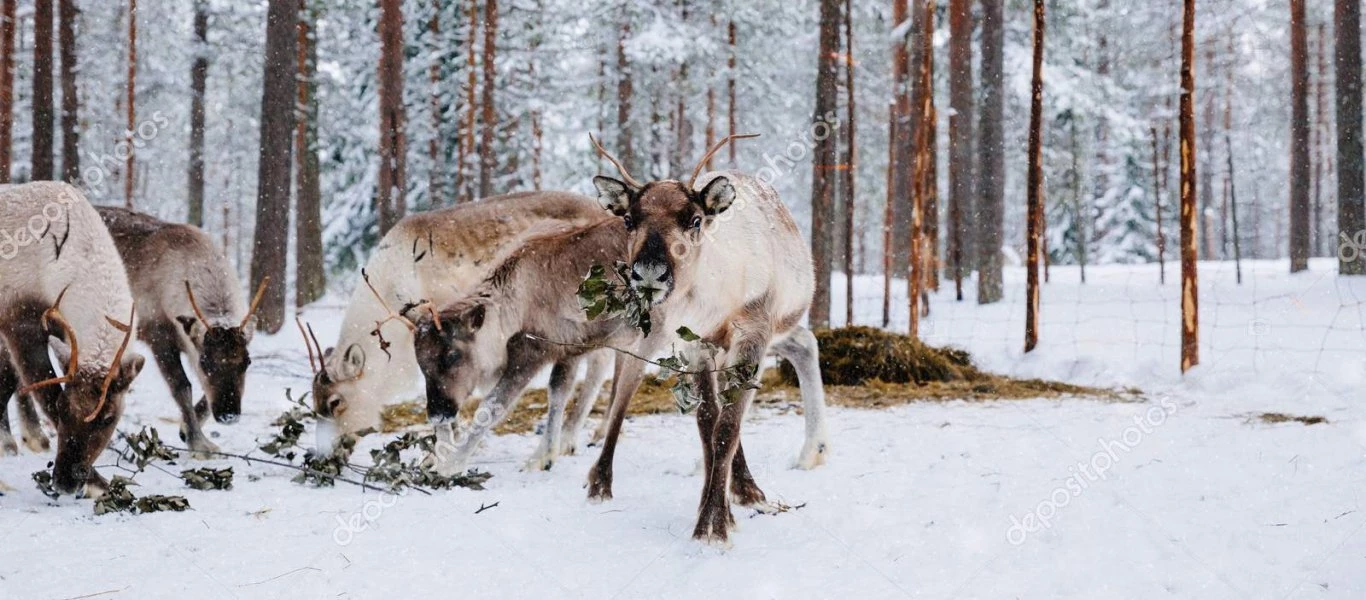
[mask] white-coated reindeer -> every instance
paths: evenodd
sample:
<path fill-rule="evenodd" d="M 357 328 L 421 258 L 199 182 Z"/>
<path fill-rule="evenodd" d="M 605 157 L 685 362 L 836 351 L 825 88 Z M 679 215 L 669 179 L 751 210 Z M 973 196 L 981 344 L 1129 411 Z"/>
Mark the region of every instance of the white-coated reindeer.
<path fill-rule="evenodd" d="M 527 192 L 494 197 L 477 202 L 408 216 L 395 225 L 381 241 L 364 269 L 375 294 L 365 285 L 356 286 L 342 324 L 336 348 L 325 350 L 312 387 L 315 410 L 346 434 L 378 425 L 381 405 L 393 401 L 422 380 L 414 356 L 412 331 L 394 321 L 381 326 L 379 335 L 372 335 L 378 323 L 391 314 L 386 305 L 409 307 L 425 301 L 443 307 L 479 284 L 495 266 L 527 237 L 579 227 L 602 219 L 601 207 L 589 197 L 559 192 Z M 585 385 L 596 393 L 606 378 L 610 355 L 602 354 L 591 360 Z M 324 432 L 318 437 L 325 446 L 331 436 Z"/>
<path fill-rule="evenodd" d="M 126 351 L 135 325 L 135 308 L 122 261 L 102 220 L 78 190 L 64 183 L 39 182 L 0 188 L 0 239 L 14 241 L 14 247 L 0 249 L 0 329 L 12 363 L 25 387 L 18 393 L 34 395 L 57 429 L 57 451 L 53 469 L 53 485 L 59 492 L 97 496 L 105 490 L 105 481 L 92 466 L 111 438 L 122 413 L 124 395 L 143 366 L 143 357 Z M 49 355 L 50 346 L 56 353 L 65 371 L 57 377 Z M 12 383 L 0 392 L 6 403 L 15 390 Z M 13 382 L 11 377 L 0 377 L 0 383 Z"/>
<path fill-rule="evenodd" d="M 807 439 L 797 464 L 808 469 L 821 463 L 828 448 L 816 339 L 801 323 L 812 303 L 814 275 L 810 251 L 787 207 L 767 182 L 733 170 L 699 176 L 710 156 L 733 139 L 728 137 L 709 151 L 686 181 L 667 180 L 640 183 L 594 140 L 599 152 L 619 169 L 622 180 L 600 176 L 593 179 L 603 206 L 622 218 L 629 232 L 627 251 L 632 286 L 649 296 L 666 317 L 660 335 L 647 337 L 637 353 L 648 356 L 675 342 L 691 348 L 691 362 L 710 374 L 690 376 L 701 401 L 696 410 L 703 451 L 704 488 L 693 538 L 725 545 L 733 522 L 727 495 L 732 486 L 732 466 L 739 450 L 742 419 L 755 394 L 753 389 L 744 390 L 733 403 L 724 403 L 716 369 L 752 367 L 757 382 L 763 358 L 770 347 L 790 358 L 799 375 L 807 422 Z M 614 394 L 608 437 L 598 463 L 590 473 L 590 498 L 610 497 L 612 453 L 630 395 Z M 696 344 L 679 341 L 673 332 L 684 325 L 722 351 L 715 358 Z"/>

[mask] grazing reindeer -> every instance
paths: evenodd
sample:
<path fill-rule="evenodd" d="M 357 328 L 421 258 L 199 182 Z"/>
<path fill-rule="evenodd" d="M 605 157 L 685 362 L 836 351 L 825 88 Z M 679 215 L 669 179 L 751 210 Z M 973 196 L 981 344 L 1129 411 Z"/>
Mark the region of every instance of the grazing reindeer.
<path fill-rule="evenodd" d="M 135 326 L 135 308 L 122 261 L 100 216 L 78 190 L 64 183 L 37 182 L 14 186 L 0 186 L 0 302 L 0 333 L 10 353 L 9 368 L 16 370 L 24 386 L 18 394 L 32 394 L 57 428 L 57 450 L 53 468 L 53 487 L 64 493 L 94 496 L 104 493 L 106 482 L 91 466 L 110 440 L 121 415 L 126 392 L 145 363 L 141 356 L 126 351 Z M 0 397 L 7 399 L 15 393 L 13 373 L 0 377 Z M 62 376 L 56 376 L 48 353 L 51 347 L 65 367 Z"/>
<path fill-rule="evenodd" d="M 336 348 L 324 351 L 312 385 L 316 412 L 332 420 L 345 433 L 379 425 L 380 408 L 416 383 L 420 373 L 412 351 L 413 337 L 408 327 L 380 327 L 382 335 L 373 335 L 375 324 L 390 314 L 384 303 L 401 306 L 427 301 L 443 306 L 459 298 L 462 292 L 478 285 L 495 265 L 528 236 L 585 225 L 601 219 L 601 210 L 591 198 L 553 191 L 512 194 L 406 217 L 387 233 L 366 266 L 377 295 L 358 285 L 346 311 Z M 593 392 L 603 384 L 599 379 Z"/>
<path fill-rule="evenodd" d="M 246 371 L 251 362 L 248 349 L 256 327 L 255 311 L 268 282 L 263 282 L 248 310 L 234 270 L 204 231 L 188 225 L 166 223 L 156 218 L 121 208 L 101 207 L 96 209 L 102 217 L 126 266 L 134 298 L 141 309 L 137 338 L 150 345 L 155 362 L 171 390 L 182 417 L 181 431 L 190 449 L 202 454 L 219 450 L 204 434 L 199 423 L 211 414 L 218 423 L 232 424 L 240 417 Z M 183 353 L 188 359 L 205 393 L 197 406 L 193 404 L 192 387 L 180 360 Z"/>
<path fill-rule="evenodd" d="M 828 448 L 824 420 L 824 401 L 817 361 L 818 351 L 814 336 L 799 324 L 812 303 L 814 277 L 811 256 L 796 224 L 774 189 L 764 181 L 742 173 L 727 171 L 699 176 L 709 157 L 737 136 L 728 137 L 712 148 L 698 164 L 687 181 L 664 180 L 641 184 L 593 139 L 598 151 L 618 168 L 624 180 L 600 176 L 593 178 L 602 205 L 622 219 L 628 231 L 628 253 L 632 285 L 665 314 L 666 333 L 685 325 L 722 352 L 714 358 L 694 345 L 693 364 L 703 365 L 709 373 L 690 377 L 702 400 L 696 410 L 703 450 L 704 486 L 694 539 L 726 545 L 733 518 L 726 497 L 732 483 L 732 465 L 739 454 L 742 419 L 755 393 L 745 389 L 734 403 L 723 404 L 716 369 L 749 366 L 757 370 L 774 339 L 779 354 L 789 356 L 799 375 L 807 420 L 807 439 L 797 465 L 808 469 L 821 463 Z M 613 394 L 608 437 L 598 463 L 590 473 L 590 497 L 610 497 L 611 461 L 629 395 Z M 650 355 L 655 349 L 646 346 L 639 354 Z"/>
<path fill-rule="evenodd" d="M 442 450 L 433 456 L 436 470 L 448 475 L 462 471 L 486 434 L 511 413 L 528 383 L 547 366 L 552 365 L 547 423 L 540 447 L 527 463 L 528 470 L 549 470 L 558 454 L 575 452 L 575 441 L 605 375 L 605 361 L 593 369 L 599 371 L 580 391 L 574 416 L 568 420 L 565 413 L 580 359 L 606 346 L 634 345 L 640 332 L 619 317 L 588 321 L 574 294 L 582 278 L 594 264 L 608 264 L 625 259 L 625 230 L 618 219 L 600 217 L 600 222 L 578 229 L 530 238 L 504 260 L 480 285 L 439 311 L 433 303 L 423 303 L 389 315 L 384 321 L 401 320 L 413 330 L 415 357 L 426 379 L 428 415 L 435 423 Z M 454 431 L 460 407 L 477 386 L 489 390 L 472 423 L 456 441 Z"/>

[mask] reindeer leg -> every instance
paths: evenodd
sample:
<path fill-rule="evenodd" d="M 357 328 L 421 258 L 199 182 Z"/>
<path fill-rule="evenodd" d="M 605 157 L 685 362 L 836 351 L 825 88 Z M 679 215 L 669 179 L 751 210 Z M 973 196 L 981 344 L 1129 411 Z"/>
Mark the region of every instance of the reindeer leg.
<path fill-rule="evenodd" d="M 28 395 L 19 395 L 17 401 L 20 418 L 20 425 L 22 430 L 21 437 L 23 444 L 35 453 L 44 453 L 50 450 L 50 442 L 43 430 L 40 417 L 32 397 Z"/>
<path fill-rule="evenodd" d="M 10 399 L 15 393 L 19 386 L 17 372 L 11 364 L 7 352 L 0 343 L 0 456 L 12 456 L 18 454 L 18 446 L 11 433 L 8 408 Z"/>
<path fill-rule="evenodd" d="M 575 396 L 573 414 L 566 420 L 562 446 L 560 450 L 562 455 L 573 455 L 579 452 L 579 436 L 596 402 L 603 384 L 608 378 L 613 356 L 609 351 L 598 351 L 589 355 L 587 372 Z"/>
<path fill-rule="evenodd" d="M 806 423 L 806 439 L 795 466 L 800 469 L 812 469 L 824 463 L 829 444 L 826 426 L 826 409 L 825 398 L 819 365 L 819 352 L 815 336 L 806 327 L 798 327 L 772 347 L 778 355 L 792 364 L 797 373 Z"/>
<path fill-rule="evenodd" d="M 19 319 L 12 330 L 7 333 L 5 341 L 13 351 L 10 357 L 11 367 L 17 371 L 21 382 L 26 385 L 54 378 L 55 374 L 49 354 L 49 347 L 46 333 L 35 319 Z M 57 415 L 61 396 L 61 386 L 53 385 L 34 390 L 27 398 L 21 398 L 21 402 L 37 400 L 48 415 Z M 47 438 L 39 430 L 35 438 L 25 435 L 24 444 L 36 452 L 44 452 L 48 450 Z M 62 442 L 60 432 L 58 442 Z M 21 415 L 25 411 L 21 408 Z"/>
<path fill-rule="evenodd" d="M 182 418 L 180 432 L 195 459 L 207 459 L 220 449 L 203 432 L 193 404 L 193 389 L 181 363 L 181 352 L 177 344 L 174 330 L 168 325 L 160 324 L 149 328 L 144 339 L 151 347 L 154 359 L 171 391 Z"/>
<path fill-rule="evenodd" d="M 547 420 L 539 447 L 526 464 L 526 470 L 531 471 L 537 470 L 546 471 L 551 469 L 561 444 L 561 437 L 565 421 L 565 411 L 569 398 L 573 391 L 574 382 L 580 360 L 576 357 L 570 357 L 555 363 L 552 369 L 549 383 Z"/>
<path fill-rule="evenodd" d="M 608 429 L 599 458 L 590 470 L 588 477 L 588 498 L 590 502 L 599 502 L 612 499 L 612 484 L 614 452 L 628 406 L 632 397 L 640 385 L 643 378 L 645 363 L 637 358 L 622 355 L 617 358 L 612 388 L 612 399 L 606 419 Z"/>
<path fill-rule="evenodd" d="M 745 390 L 734 403 L 723 405 L 722 391 L 718 387 L 714 377 L 701 379 L 706 384 L 701 388 L 703 402 L 699 409 L 699 428 L 703 436 L 704 454 L 708 445 L 703 420 L 703 409 L 719 411 L 719 417 L 709 416 L 712 421 L 708 474 L 693 538 L 706 543 L 729 546 L 729 530 L 735 523 L 726 494 L 731 488 L 732 467 L 740 449 L 741 432 L 744 416 L 755 394 L 755 390 Z M 770 331 L 765 321 L 757 319 L 752 322 L 736 323 L 734 329 L 743 333 L 727 353 L 727 366 L 752 365 L 757 368 L 769 345 Z M 762 492 L 751 480 L 749 494 L 762 496 Z"/>

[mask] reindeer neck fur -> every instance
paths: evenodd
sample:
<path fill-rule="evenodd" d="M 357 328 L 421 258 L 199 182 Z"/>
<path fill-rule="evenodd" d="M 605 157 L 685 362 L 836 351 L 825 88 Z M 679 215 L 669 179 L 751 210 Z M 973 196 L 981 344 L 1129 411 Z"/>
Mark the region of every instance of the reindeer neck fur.
<path fill-rule="evenodd" d="M 399 222 L 381 241 L 365 268 L 378 292 L 395 309 L 425 300 L 444 307 L 466 296 L 526 238 L 585 225 L 601 219 L 603 213 L 597 202 L 584 196 L 555 192 L 533 192 L 501 196 L 445 209 L 412 215 Z M 363 283 L 357 283 L 344 318 L 335 350 L 324 366 L 333 380 L 343 379 L 338 375 L 346 349 L 354 344 L 366 354 L 367 366 L 360 378 L 337 386 L 337 392 L 347 396 L 351 405 L 341 422 L 342 430 L 356 430 L 377 422 L 380 405 L 416 388 L 422 378 L 414 355 L 412 334 L 398 322 L 390 322 L 382 329 L 391 357 L 380 350 L 377 337 L 370 335 L 376 323 L 388 314 Z"/>
<path fill-rule="evenodd" d="M 35 182 L 0 188 L 0 242 L 17 238 L 14 233 L 21 232 L 37 240 L 23 246 L 17 246 L 12 258 L 0 262 L 0 314 L 11 314 L 24 304 L 51 307 L 65 290 L 60 309 L 73 328 L 80 346 L 78 370 L 106 373 L 124 337 L 123 333 L 108 322 L 106 317 L 125 322 L 129 319 L 133 301 L 123 263 L 101 218 L 78 189 L 66 184 L 54 182 Z M 0 258 L 9 256 L 7 247 L 0 247 Z"/>
<path fill-rule="evenodd" d="M 668 316 L 667 332 L 685 325 L 704 337 L 716 337 L 741 310 L 763 310 L 771 312 L 774 318 L 795 326 L 809 307 L 814 289 L 814 278 L 810 253 L 793 218 L 772 186 L 755 177 L 734 171 L 704 173 L 694 186 L 699 190 L 717 176 L 726 176 L 735 188 L 736 198 L 731 207 L 717 216 L 704 230 L 697 260 L 697 279 L 689 289 L 676 291 L 662 306 Z"/>
<path fill-rule="evenodd" d="M 597 223 L 571 231 L 540 236 L 529 240 L 505 260 L 471 295 L 446 311 L 460 312 L 475 301 L 487 305 L 485 322 L 476 338 L 485 376 L 502 365 L 508 340 L 520 335 L 531 335 L 553 342 L 545 345 L 548 356 L 556 357 L 581 354 L 592 349 L 575 345 L 593 346 L 616 343 L 615 338 L 634 338 L 637 332 L 623 320 L 614 317 L 588 320 L 577 300 L 577 288 L 593 265 L 611 266 L 626 259 L 626 231 L 620 219 L 613 216 L 601 216 Z"/>

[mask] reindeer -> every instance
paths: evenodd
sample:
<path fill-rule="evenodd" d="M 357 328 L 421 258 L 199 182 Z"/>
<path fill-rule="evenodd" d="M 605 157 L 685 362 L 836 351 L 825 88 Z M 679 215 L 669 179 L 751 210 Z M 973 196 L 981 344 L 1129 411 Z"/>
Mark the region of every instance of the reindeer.
<path fill-rule="evenodd" d="M 255 313 L 269 280 L 263 281 L 248 309 L 236 273 L 208 235 L 193 226 L 163 222 L 151 216 L 120 208 L 98 207 L 100 213 L 127 267 L 133 296 L 143 311 L 136 337 L 151 347 L 153 358 L 170 388 L 182 417 L 181 433 L 190 449 L 202 455 L 219 450 L 202 432 L 201 423 L 210 413 L 218 423 L 233 424 L 240 418 L 246 371 L 251 362 L 248 348 L 256 328 Z M 197 405 L 193 404 L 192 387 L 181 362 L 182 353 L 189 361 L 205 394 Z"/>
<path fill-rule="evenodd" d="M 769 346 L 790 360 L 798 372 L 807 422 L 807 438 L 797 465 L 808 469 L 823 462 L 828 445 L 824 421 L 824 400 L 817 360 L 818 350 L 814 335 L 800 325 L 812 302 L 814 277 L 811 255 L 791 214 L 768 182 L 731 170 L 700 175 L 710 157 L 733 138 L 753 136 L 729 136 L 709 150 L 686 181 L 666 180 L 640 183 L 593 138 L 593 144 L 620 172 L 622 180 L 598 175 L 593 181 L 603 207 L 620 217 L 628 232 L 627 251 L 632 286 L 647 296 L 664 316 L 664 335 L 647 337 L 636 353 L 646 356 L 656 353 L 678 326 L 686 326 L 722 352 L 714 357 L 693 343 L 691 363 L 701 365 L 703 374 L 689 376 L 702 401 L 695 410 L 702 444 L 705 481 L 694 538 L 709 543 L 728 545 L 728 532 L 734 521 L 726 498 L 734 476 L 745 475 L 732 468 L 740 454 L 740 433 L 744 415 L 754 395 L 754 389 L 745 389 L 734 403 L 723 404 L 717 368 L 753 369 L 755 382 Z M 611 469 L 615 443 L 630 395 L 614 392 L 607 440 L 589 479 L 590 499 L 610 498 Z M 744 493 L 763 495 L 756 487 Z"/>
<path fill-rule="evenodd" d="M 377 330 L 390 320 L 400 321 L 413 332 L 415 358 L 426 380 L 428 417 L 434 421 L 441 449 L 431 457 L 437 470 L 448 475 L 462 471 L 486 434 L 510 414 L 528 383 L 547 366 L 551 366 L 547 423 L 540 446 L 527 463 L 527 470 L 549 470 L 558 455 L 575 453 L 577 433 L 584 424 L 600 386 L 582 385 L 571 419 L 565 414 L 580 359 L 607 346 L 634 344 L 640 332 L 620 318 L 588 321 L 575 298 L 575 289 L 593 264 L 610 264 L 625 258 L 625 231 L 618 219 L 600 217 L 599 222 L 579 229 L 532 237 L 501 262 L 482 283 L 439 311 L 434 303 L 426 302 L 397 311 L 390 310 L 377 291 L 373 293 L 390 314 L 376 325 Z M 472 423 L 457 442 L 454 431 L 459 409 L 477 386 L 489 390 Z M 594 361 L 603 372 L 589 377 L 590 384 L 605 376 L 605 361 Z"/>
<path fill-rule="evenodd" d="M 355 432 L 379 425 L 380 407 L 417 383 L 420 373 L 414 356 L 412 330 L 395 325 L 381 326 L 377 333 L 375 323 L 390 315 L 385 303 L 403 306 L 425 300 L 443 306 L 458 299 L 464 291 L 475 288 L 501 259 L 529 236 L 578 227 L 601 219 L 601 210 L 592 199 L 579 195 L 555 192 L 532 192 L 507 195 L 406 217 L 385 236 L 364 269 L 373 283 L 357 287 L 347 309 L 336 346 L 325 351 L 312 340 L 322 357 L 314 367 L 313 398 L 315 410 L 343 432 Z M 589 378 L 585 383 L 595 396 L 606 377 L 605 355 L 590 361 Z M 330 436 L 325 432 L 318 437 L 324 446 Z"/>
<path fill-rule="evenodd" d="M 15 370 L 23 386 L 17 393 L 34 395 L 57 429 L 57 451 L 53 469 L 53 485 L 59 492 L 97 497 L 106 489 L 106 482 L 91 466 L 112 437 L 123 409 L 124 396 L 144 364 L 142 356 L 126 351 L 136 325 L 136 310 L 122 261 L 110 236 L 96 211 L 75 187 L 58 182 L 38 182 L 14 186 L 0 186 L 0 310 L 0 332 L 10 356 L 2 371 Z M 12 373 L 0 377 L 0 394 L 6 405 L 17 383 Z M 56 376 L 48 353 L 50 347 L 64 366 L 63 375 Z"/>

